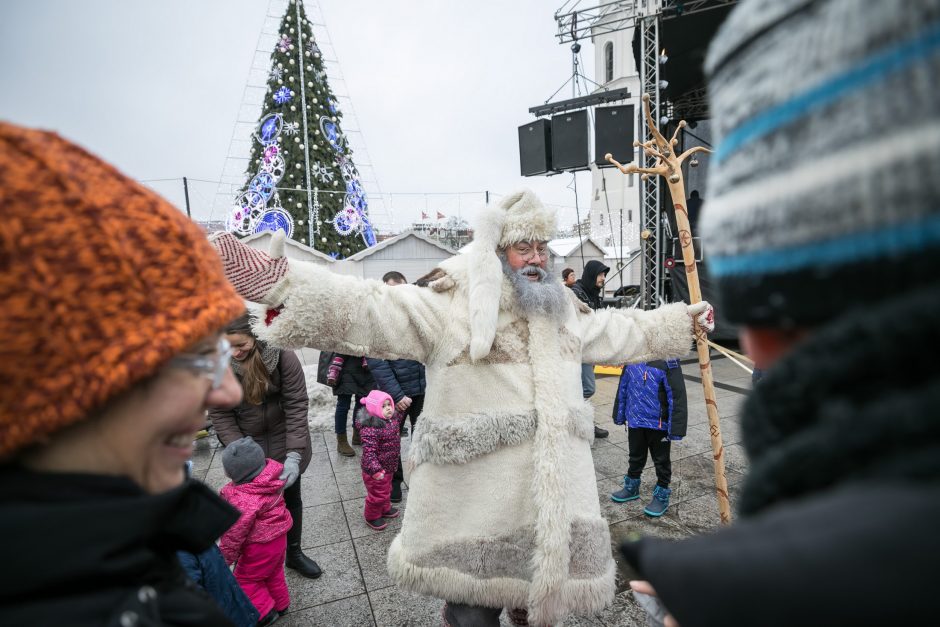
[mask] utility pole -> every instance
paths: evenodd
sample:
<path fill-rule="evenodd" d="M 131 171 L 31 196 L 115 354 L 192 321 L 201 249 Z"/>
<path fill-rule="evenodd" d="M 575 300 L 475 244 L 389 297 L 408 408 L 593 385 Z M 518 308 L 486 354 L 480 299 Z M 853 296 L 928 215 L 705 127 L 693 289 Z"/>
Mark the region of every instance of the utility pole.
<path fill-rule="evenodd" d="M 184 176 L 183 179 L 184 192 L 186 208 L 187 215 L 191 220 L 191 212 L 189 195 L 188 188 L 188 182 L 187 177 Z"/>

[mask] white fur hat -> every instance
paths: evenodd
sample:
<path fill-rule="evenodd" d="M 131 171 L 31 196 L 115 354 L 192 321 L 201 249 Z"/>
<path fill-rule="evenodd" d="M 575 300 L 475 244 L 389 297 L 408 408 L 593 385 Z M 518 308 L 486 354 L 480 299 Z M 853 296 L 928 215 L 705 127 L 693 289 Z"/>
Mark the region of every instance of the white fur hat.
<path fill-rule="evenodd" d="M 485 207 L 476 222 L 473 242 L 460 252 L 472 256 L 469 277 L 469 310 L 471 330 L 470 356 L 473 361 L 483 358 L 489 353 L 495 334 L 502 288 L 503 274 L 502 265 L 497 255 L 497 249 L 522 241 L 547 241 L 553 238 L 556 232 L 556 214 L 544 206 L 535 193 L 528 189 L 522 189 L 508 195 L 498 205 Z"/>
<path fill-rule="evenodd" d="M 493 249 L 502 248 L 517 242 L 526 241 L 547 241 L 553 239 L 557 230 L 556 212 L 546 208 L 532 190 L 524 188 L 507 195 L 499 204 L 486 206 L 477 219 L 474 232 L 474 239 Z"/>

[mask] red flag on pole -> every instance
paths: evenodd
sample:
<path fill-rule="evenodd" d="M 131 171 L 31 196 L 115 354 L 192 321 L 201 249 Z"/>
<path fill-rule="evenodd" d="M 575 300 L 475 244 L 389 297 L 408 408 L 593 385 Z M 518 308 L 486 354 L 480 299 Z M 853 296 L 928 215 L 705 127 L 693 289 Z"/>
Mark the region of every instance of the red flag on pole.
<path fill-rule="evenodd" d="M 421 212 L 421 218 L 422 220 L 426 220 L 430 217 L 424 212 Z"/>
<path fill-rule="evenodd" d="M 437 214 L 437 219 L 444 219 L 446 216 L 442 213 L 438 211 Z"/>

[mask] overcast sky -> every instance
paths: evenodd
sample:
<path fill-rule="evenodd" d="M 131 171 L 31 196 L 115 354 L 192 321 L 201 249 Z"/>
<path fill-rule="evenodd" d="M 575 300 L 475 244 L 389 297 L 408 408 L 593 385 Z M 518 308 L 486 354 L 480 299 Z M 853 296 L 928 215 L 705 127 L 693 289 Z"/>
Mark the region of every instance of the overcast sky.
<path fill-rule="evenodd" d="M 222 172 L 259 34 L 268 9 L 268 0 L 4 0 L 0 5 L 0 118 L 14 123 L 52 129 L 90 149 L 138 180 L 189 178 L 217 181 Z M 570 175 L 524 178 L 520 176 L 516 127 L 531 120 L 527 108 L 542 103 L 571 76 L 570 47 L 556 43 L 554 15 L 563 0 L 460 0 L 381 2 L 377 0 L 319 0 L 376 175 L 384 193 L 508 192 L 524 184 L 536 190 L 547 203 L 574 206 Z M 204 218 L 216 186 L 196 183 L 192 189 L 197 216 Z M 182 205 L 181 185 L 176 181 L 150 184 L 173 201 Z M 578 186 L 582 212 L 588 207 L 590 176 L 582 173 Z M 593 77 L 593 46 L 585 41 L 582 57 Z M 399 226 L 419 218 L 413 208 L 395 216 Z M 555 99 L 572 97 L 569 85 Z M 573 221 L 573 210 L 564 213 L 562 222 Z M 463 206 L 463 215 L 472 217 L 472 207 Z"/>

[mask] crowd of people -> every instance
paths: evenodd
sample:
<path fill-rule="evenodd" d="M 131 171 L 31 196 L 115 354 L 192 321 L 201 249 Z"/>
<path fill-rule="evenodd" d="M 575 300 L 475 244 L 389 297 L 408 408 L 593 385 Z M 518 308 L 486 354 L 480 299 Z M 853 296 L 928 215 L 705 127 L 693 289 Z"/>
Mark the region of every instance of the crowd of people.
<path fill-rule="evenodd" d="M 481 210 L 471 244 L 412 285 L 399 272 L 366 282 L 286 258 L 278 236 L 269 254 L 251 248 L 228 233 L 207 237 L 171 204 L 56 134 L 0 123 L 0 298 L 6 307 L 0 327 L 0 526 L 6 575 L 0 590 L 0 625 L 270 625 L 290 609 L 284 567 L 316 579 L 322 570 L 302 549 L 301 481 L 312 457 L 304 374 L 292 349 L 309 346 L 322 351 L 318 379 L 335 390 L 337 453 L 359 458 L 367 494 L 362 518 L 377 532 L 399 515 L 403 526 L 388 548 L 387 569 L 397 587 L 441 599 L 445 627 L 496 627 L 504 610 L 514 625 L 559 625 L 571 614 L 593 614 L 611 605 L 618 587 L 608 525 L 600 510 L 591 447 L 605 433 L 595 425 L 593 363 L 624 363 L 612 418 L 627 427 L 629 452 L 623 487 L 609 497 L 620 504 L 638 500 L 643 467 L 651 454 L 657 479 L 644 513 L 661 518 L 670 504 L 670 445 L 687 433 L 685 387 L 677 361 L 714 318 L 709 303 L 672 303 L 649 311 L 601 307 L 605 266 L 597 261 L 555 279 L 546 243 L 556 234 L 555 214 L 525 189 Z M 733 10 L 712 44 L 705 64 L 716 145 L 700 220 L 724 319 L 742 326 L 741 340 L 761 374 L 740 416 L 749 463 L 732 526 L 677 542 L 647 538 L 621 546 L 635 600 L 665 625 L 917 624 L 933 617 L 931 568 L 940 551 L 933 524 L 940 516 L 940 368 L 934 355 L 940 297 L 934 254 L 940 249 L 940 103 L 934 83 L 940 72 L 940 0 L 859 6 L 852 0 L 746 0 Z M 224 447 L 220 454 L 228 481 L 219 494 L 185 474 L 194 438 L 208 414 Z M 410 489 L 406 507 L 397 508 L 405 475 Z M 256 317 L 245 315 L 246 300 L 263 307 Z M 345 438 L 352 408 L 353 439 Z"/>

